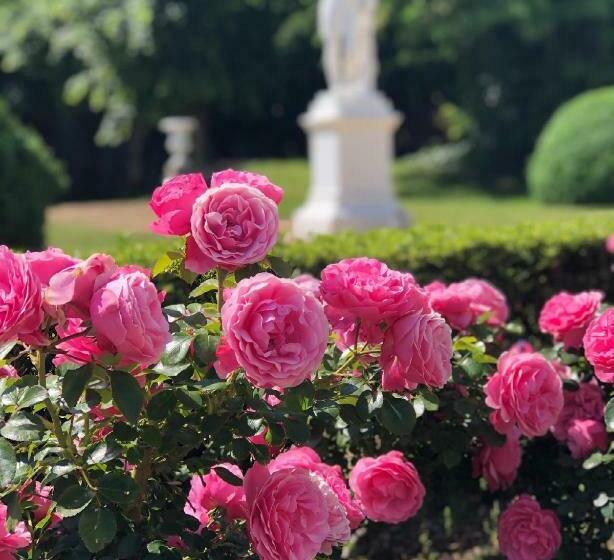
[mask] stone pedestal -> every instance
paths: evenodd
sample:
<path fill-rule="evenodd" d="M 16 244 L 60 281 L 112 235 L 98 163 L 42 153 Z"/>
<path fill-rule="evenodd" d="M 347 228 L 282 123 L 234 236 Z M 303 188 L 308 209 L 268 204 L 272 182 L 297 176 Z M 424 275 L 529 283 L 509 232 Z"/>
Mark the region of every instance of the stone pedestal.
<path fill-rule="evenodd" d="M 363 230 L 379 227 L 403 227 L 408 225 L 409 219 L 395 197 L 392 180 L 392 165 L 394 158 L 394 135 L 402 121 L 401 115 L 395 111 L 386 97 L 375 91 L 359 91 L 330 90 L 319 93 L 299 122 L 307 134 L 311 175 L 311 185 L 307 201 L 293 216 L 293 235 L 303 238 L 316 233 L 332 233 L 343 230 Z"/>
<path fill-rule="evenodd" d="M 159 130 L 167 135 L 165 146 L 169 156 L 163 167 L 163 180 L 182 174 L 193 172 L 198 168 L 198 143 L 196 137 L 199 130 L 199 124 L 198 119 L 188 116 L 169 116 L 160 120 L 159 125 Z"/>

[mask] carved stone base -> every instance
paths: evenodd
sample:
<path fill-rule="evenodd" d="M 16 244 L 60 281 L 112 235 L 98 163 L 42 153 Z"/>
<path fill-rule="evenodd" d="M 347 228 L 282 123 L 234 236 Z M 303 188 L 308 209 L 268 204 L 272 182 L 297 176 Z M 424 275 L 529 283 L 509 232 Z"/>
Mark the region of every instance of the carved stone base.
<path fill-rule="evenodd" d="M 319 233 L 331 233 L 347 229 L 364 230 L 379 227 L 403 227 L 409 225 L 409 218 L 399 205 L 394 193 L 391 174 L 394 155 L 394 135 L 402 120 L 386 97 L 376 91 L 333 91 L 320 92 L 299 122 L 309 136 L 309 154 L 311 173 L 311 185 L 307 201 L 293 216 L 293 234 L 299 238 Z"/>

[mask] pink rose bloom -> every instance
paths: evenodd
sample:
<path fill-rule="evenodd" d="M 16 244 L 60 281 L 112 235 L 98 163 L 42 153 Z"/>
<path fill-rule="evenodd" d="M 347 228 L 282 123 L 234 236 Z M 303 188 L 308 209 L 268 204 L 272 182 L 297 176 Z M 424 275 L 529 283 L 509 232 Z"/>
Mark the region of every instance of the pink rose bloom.
<path fill-rule="evenodd" d="M 518 470 L 520 466 L 522 457 L 522 449 L 520 445 L 518 436 L 513 434 L 509 434 L 506 439 L 506 443 L 500 447 L 483 446 L 473 458 L 473 476 L 477 478 L 481 476 L 485 478 L 489 489 L 492 492 L 502 489 L 506 489 L 510 487 L 516 479 Z"/>
<path fill-rule="evenodd" d="M 97 340 L 101 348 L 112 353 L 121 354 L 123 364 L 136 364 L 148 366 L 159 361 L 166 344 L 170 341 L 169 326 L 162 312 L 159 295 L 153 283 L 142 272 L 133 272 L 128 274 L 121 275 L 105 285 L 95 293 L 91 300 L 90 313 Z"/>
<path fill-rule="evenodd" d="M 557 342 L 563 342 L 566 348 L 578 348 L 582 346 L 582 339 L 586 330 L 599 308 L 604 296 L 603 292 L 595 291 L 572 294 L 563 291 L 548 300 L 542 309 L 539 318 L 539 328 L 544 333 L 551 334 Z"/>
<path fill-rule="evenodd" d="M 216 360 L 213 365 L 218 377 L 223 380 L 227 379 L 230 374 L 241 367 L 237 361 L 234 352 L 227 342 L 226 337 L 221 337 L 220 341 L 216 349 Z"/>
<path fill-rule="evenodd" d="M 606 249 L 609 253 L 614 254 L 614 234 L 612 234 L 607 238 L 606 243 Z"/>
<path fill-rule="evenodd" d="M 63 306 L 64 315 L 68 317 L 88 320 L 90 311 L 90 305 L 94 292 L 107 283 L 119 269 L 111 256 L 103 254 L 95 254 L 87 259 L 52 276 L 49 282 L 49 286 L 45 291 L 45 302 L 52 306 Z"/>
<path fill-rule="evenodd" d="M 324 479 L 337 498 L 344 509 L 351 529 L 356 529 L 364 519 L 364 515 L 358 503 L 353 500 L 340 467 L 338 465 L 332 466 L 322 462 L 316 451 L 308 447 L 294 447 L 281 454 L 268 465 L 270 473 L 286 468 L 303 468 L 318 475 Z"/>
<path fill-rule="evenodd" d="M 320 287 L 321 281 L 309 274 L 302 274 L 293 279 L 296 284 L 308 293 L 309 293 L 315 297 L 319 300 L 321 300 Z"/>
<path fill-rule="evenodd" d="M 151 224 L 150 229 L 156 234 L 171 236 L 181 236 L 190 233 L 190 223 L 194 201 L 207 190 L 207 183 L 201 173 L 179 175 L 170 179 L 155 189 L 149 204 L 158 219 Z"/>
<path fill-rule="evenodd" d="M 57 345 L 57 349 L 64 352 L 55 356 L 53 360 L 54 365 L 58 366 L 65 363 L 72 363 L 82 365 L 93 362 L 103 354 L 104 352 L 92 336 L 80 336 L 61 343 Z M 55 328 L 60 339 L 66 338 L 88 330 L 82 326 L 83 321 L 80 319 L 68 319 L 63 327 L 59 325 Z"/>
<path fill-rule="evenodd" d="M 53 491 L 53 487 L 49 486 L 42 486 L 40 482 L 34 482 L 34 484 L 30 483 L 25 486 L 20 492 L 20 499 L 24 499 L 30 501 L 35 507 L 33 514 L 34 522 L 37 523 L 44 519 L 47 515 L 54 502 L 51 498 Z M 50 526 L 56 525 L 63 519 L 60 514 L 53 512 L 50 517 Z"/>
<path fill-rule="evenodd" d="M 436 280 L 424 286 L 424 290 L 430 295 L 435 293 L 442 292 L 446 290 L 446 284 L 441 281 L 437 280 Z"/>
<path fill-rule="evenodd" d="M 186 249 L 186 268 L 197 273 L 204 273 L 216 267 L 231 271 L 263 260 L 277 241 L 279 226 L 279 218 L 277 206 L 257 189 L 246 185 L 238 184 L 225 184 L 220 187 L 210 189 L 195 202 L 191 221 L 192 236 L 188 239 Z"/>
<path fill-rule="evenodd" d="M 581 459 L 586 457 L 594 450 L 606 451 L 608 444 L 608 435 L 603 422 L 591 419 L 574 419 L 571 423 L 567 433 L 568 438 L 567 443 L 573 459 Z"/>
<path fill-rule="evenodd" d="M 190 491 L 184 509 L 185 513 L 198 519 L 202 526 L 207 526 L 209 519 L 209 512 L 218 507 L 224 509 L 227 520 L 244 519 L 246 515 L 245 493 L 242 486 L 234 486 L 224 481 L 217 473 L 214 466 L 206 476 L 196 475 L 192 477 Z M 222 467 L 243 480 L 243 475 L 240 469 L 235 465 L 227 463 L 221 463 L 215 467 Z"/>
<path fill-rule="evenodd" d="M 491 326 L 501 326 L 506 322 L 509 316 L 509 309 L 504 295 L 487 281 L 479 279 L 471 278 L 461 282 L 451 284 L 444 289 L 439 285 L 431 286 L 429 290 L 430 302 L 434 310 L 443 315 L 453 328 L 457 330 L 464 330 L 476 323 L 482 315 L 489 313 L 490 315 L 486 322 Z"/>
<path fill-rule="evenodd" d="M 405 521 L 416 515 L 422 505 L 426 491 L 422 483 L 418 472 L 412 463 L 404 459 L 403 454 L 398 451 L 393 451 L 375 458 L 363 458 L 359 460 L 351 472 L 349 480 L 350 487 L 363 508 L 368 518 L 374 521 L 395 524 Z"/>
<path fill-rule="evenodd" d="M 564 398 L 561 380 L 550 362 L 538 353 L 513 354 L 505 353 L 499 358 L 498 370 L 485 385 L 486 403 L 489 407 L 495 409 L 493 423 L 498 430 L 507 429 L 517 425 L 521 432 L 528 437 L 543 436 L 554 425 L 563 407 Z"/>
<path fill-rule="evenodd" d="M 541 508 L 538 502 L 529 495 L 521 495 L 500 515 L 498 523 L 498 536 L 500 552 L 509 560 L 553 560 L 561 544 L 560 523 L 554 511 Z"/>
<path fill-rule="evenodd" d="M 215 188 L 220 187 L 226 184 L 243 184 L 257 189 L 268 198 L 278 205 L 281 203 L 284 193 L 283 189 L 272 183 L 266 176 L 244 171 L 236 171 L 232 169 L 214 173 L 211 178 L 211 188 Z"/>
<path fill-rule="evenodd" d="M 350 526 L 344 510 L 333 492 L 323 478 L 315 473 L 303 468 L 285 468 L 271 473 L 268 468 L 256 463 L 247 473 L 244 484 L 247 502 L 249 535 L 255 551 L 262 560 L 312 560 L 319 554 L 331 554 L 333 546 L 346 542 L 350 537 Z"/>
<path fill-rule="evenodd" d="M 564 391 L 564 405 L 562 410 L 558 417 L 556 424 L 552 428 L 553 435 L 560 441 L 566 441 L 568 438 L 568 432 L 573 421 L 580 419 L 581 420 L 590 419 L 599 421 L 603 418 L 605 405 L 603 394 L 601 389 L 597 383 L 580 383 L 579 387 L 577 391 Z"/>
<path fill-rule="evenodd" d="M 584 336 L 583 343 L 587 360 L 593 365 L 595 372 L 595 376 L 604 383 L 614 383 L 614 307 L 608 309 L 601 315 L 593 320 L 589 326 Z"/>
<path fill-rule="evenodd" d="M 18 371 L 12 366 L 10 365 L 5 365 L 7 366 L 0 367 L 0 379 L 3 378 L 15 378 L 19 377 Z"/>
<path fill-rule="evenodd" d="M 565 365 L 561 360 L 555 359 L 550 361 L 553 367 L 559 376 L 563 381 L 573 378 L 573 372 L 570 367 Z"/>
<path fill-rule="evenodd" d="M 324 309 L 331 326 L 336 337 L 336 345 L 342 351 L 355 346 L 357 341 L 361 345 L 367 344 L 372 345 L 379 345 L 383 342 L 384 336 L 384 324 L 375 320 L 371 321 L 364 320 L 358 321 L 350 317 L 343 316 L 341 311 L 327 304 Z"/>
<path fill-rule="evenodd" d="M 419 313 L 407 315 L 394 322 L 387 331 L 383 343 L 380 361 L 383 370 L 382 381 L 382 389 L 389 391 L 411 391 L 419 385 L 442 388 L 452 375 L 452 335 L 450 327 L 438 313 Z"/>
<path fill-rule="evenodd" d="M 316 298 L 306 293 L 291 280 L 281 279 L 267 273 L 262 273 L 239 282 L 222 309 L 222 322 L 224 335 L 228 344 L 234 352 L 237 361 L 243 368 L 249 381 L 259 388 L 293 387 L 310 378 L 318 368 L 327 346 L 329 327 L 321 304 Z"/>
<path fill-rule="evenodd" d="M 533 345 L 529 341 L 523 340 L 519 340 L 512 345 L 509 349 L 508 352 L 512 354 L 527 353 L 531 353 L 535 352 Z"/>
<path fill-rule="evenodd" d="M 7 506 L 0 502 L 0 560 L 14 560 L 15 554 L 18 550 L 26 548 L 31 544 L 32 540 L 30 532 L 28 531 L 24 522 L 19 522 L 12 532 L 7 531 Z"/>
<path fill-rule="evenodd" d="M 30 264 L 31 269 L 38 278 L 43 287 L 47 287 L 52 276 L 63 270 L 79 263 L 81 261 L 65 254 L 62 250 L 51 247 L 46 250 L 41 252 L 26 252 L 25 257 Z"/>
<path fill-rule="evenodd" d="M 25 257 L 14 253 L 5 246 L 0 246 L 0 344 L 19 339 L 24 342 L 29 343 L 25 338 L 36 337 L 36 333 L 43 319 L 41 284 Z"/>
<path fill-rule="evenodd" d="M 347 259 L 326 267 L 322 273 L 320 290 L 324 301 L 346 319 L 351 321 L 362 320 L 374 323 L 378 323 L 388 319 L 394 319 L 406 314 L 428 309 L 428 295 L 418 285 L 411 274 L 392 270 L 378 260 L 363 257 L 352 259 Z"/>

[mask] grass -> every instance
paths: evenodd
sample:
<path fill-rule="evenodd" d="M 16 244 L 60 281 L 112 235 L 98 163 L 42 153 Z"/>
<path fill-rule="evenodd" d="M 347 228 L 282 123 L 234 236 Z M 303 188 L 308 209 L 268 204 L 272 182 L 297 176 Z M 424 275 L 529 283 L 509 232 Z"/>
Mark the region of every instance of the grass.
<path fill-rule="evenodd" d="M 436 185 L 408 176 L 402 163 L 395 165 L 395 180 L 401 201 L 416 223 L 472 224 L 487 227 L 531 221 L 564 221 L 572 218 L 583 217 L 614 216 L 614 206 L 599 206 L 543 205 L 523 196 L 493 196 L 469 185 Z M 150 218 L 150 212 L 144 200 L 131 203 L 130 219 L 112 221 L 114 212 L 101 206 L 99 219 L 79 221 L 79 216 L 63 213 L 59 218 L 52 213 L 47 225 L 47 240 L 49 244 L 81 256 L 98 251 L 111 251 L 121 236 L 127 234 L 136 242 L 146 242 L 154 238 L 147 232 L 145 225 Z M 248 160 L 235 163 L 235 167 L 262 173 L 285 189 L 285 197 L 280 207 L 281 219 L 289 219 L 294 211 L 303 201 L 309 185 L 309 172 L 307 162 L 301 159 L 281 160 Z M 79 213 L 78 206 L 74 212 Z"/>

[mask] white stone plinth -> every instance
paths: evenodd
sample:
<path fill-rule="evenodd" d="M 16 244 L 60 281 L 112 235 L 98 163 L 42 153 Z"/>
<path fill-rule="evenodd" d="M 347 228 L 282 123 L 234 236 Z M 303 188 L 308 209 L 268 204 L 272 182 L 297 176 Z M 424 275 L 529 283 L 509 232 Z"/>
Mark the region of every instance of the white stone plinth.
<path fill-rule="evenodd" d="M 379 91 L 354 91 L 330 90 L 319 93 L 299 122 L 307 133 L 311 176 L 311 185 L 307 201 L 293 216 L 293 235 L 303 238 L 316 233 L 332 233 L 343 230 L 364 230 L 379 227 L 403 227 L 408 225 L 409 219 L 395 197 L 392 180 L 392 166 L 394 158 L 394 135 L 402 120 L 401 115 L 394 110 L 390 102 Z"/>

